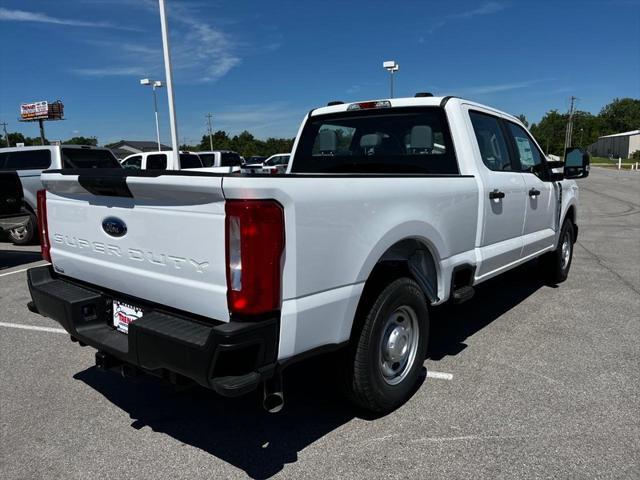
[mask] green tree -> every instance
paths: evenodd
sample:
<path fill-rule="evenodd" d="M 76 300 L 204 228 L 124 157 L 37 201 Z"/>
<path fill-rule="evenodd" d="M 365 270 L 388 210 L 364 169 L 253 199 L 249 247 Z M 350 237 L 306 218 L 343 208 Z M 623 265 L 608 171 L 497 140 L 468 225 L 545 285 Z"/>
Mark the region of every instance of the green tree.
<path fill-rule="evenodd" d="M 520 114 L 516 117 L 528 128 L 529 127 L 529 123 L 524 114 Z"/>
<path fill-rule="evenodd" d="M 603 107 L 599 114 L 602 130 L 599 135 L 605 135 L 633 130 L 640 129 L 640 100 L 629 98 L 616 98 L 610 103 Z"/>
<path fill-rule="evenodd" d="M 85 137 L 80 136 L 76 137 L 72 137 L 71 139 L 62 142 L 63 144 L 78 145 L 86 145 L 97 146 L 98 142 L 96 137 Z"/>
<path fill-rule="evenodd" d="M 557 110 L 551 110 L 545 114 L 541 120 L 536 124 L 531 125 L 530 131 L 545 152 L 549 154 L 559 155 L 563 154 L 565 130 L 568 115 L 564 114 L 560 114 Z"/>

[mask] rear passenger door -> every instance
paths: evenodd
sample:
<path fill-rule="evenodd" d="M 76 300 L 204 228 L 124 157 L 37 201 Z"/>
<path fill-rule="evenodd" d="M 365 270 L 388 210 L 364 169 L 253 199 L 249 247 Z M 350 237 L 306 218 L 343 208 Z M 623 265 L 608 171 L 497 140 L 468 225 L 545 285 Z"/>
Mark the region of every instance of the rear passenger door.
<path fill-rule="evenodd" d="M 555 223 L 555 214 L 556 196 L 554 183 L 546 180 L 549 173 L 544 156 L 536 144 L 523 127 L 509 121 L 505 121 L 518 167 L 523 177 L 527 194 L 524 226 L 523 233 L 523 247 L 522 256 L 527 257 L 553 246 L 555 237 L 554 227 Z"/>
<path fill-rule="evenodd" d="M 523 244 L 522 237 L 526 198 L 525 183 L 521 172 L 515 167 L 516 163 L 511 152 L 508 136 L 503 124 L 502 119 L 488 112 L 471 109 L 469 115 L 479 158 L 479 169 L 483 210 L 482 232 L 479 245 L 482 258 L 476 273 L 477 277 L 489 276 L 520 259 Z"/>

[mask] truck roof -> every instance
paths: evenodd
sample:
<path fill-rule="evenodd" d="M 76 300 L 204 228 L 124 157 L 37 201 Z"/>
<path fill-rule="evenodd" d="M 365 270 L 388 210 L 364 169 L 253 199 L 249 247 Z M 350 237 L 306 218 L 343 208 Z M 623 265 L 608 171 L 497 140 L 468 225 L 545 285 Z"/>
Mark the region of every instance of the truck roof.
<path fill-rule="evenodd" d="M 440 106 L 449 101 L 458 102 L 483 108 L 491 111 L 497 114 L 507 116 L 511 119 L 519 123 L 521 122 L 513 115 L 483 104 L 453 96 L 423 96 L 419 97 L 406 97 L 387 99 L 381 99 L 361 100 L 352 102 L 348 102 L 322 107 L 317 108 L 311 111 L 309 115 L 312 116 L 336 113 L 347 111 L 349 106 L 356 103 L 375 102 L 381 101 L 390 102 L 392 108 L 397 107 Z"/>

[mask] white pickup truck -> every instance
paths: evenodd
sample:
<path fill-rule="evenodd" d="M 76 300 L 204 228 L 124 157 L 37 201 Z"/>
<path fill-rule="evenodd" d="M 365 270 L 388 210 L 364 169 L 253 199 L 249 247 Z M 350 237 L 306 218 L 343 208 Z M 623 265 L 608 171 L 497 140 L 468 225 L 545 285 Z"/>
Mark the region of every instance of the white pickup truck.
<path fill-rule="evenodd" d="M 286 174 L 268 175 L 219 174 L 192 171 L 50 170 L 41 175 L 47 191 L 40 193 L 43 255 L 52 265 L 29 269 L 28 280 L 32 301 L 28 308 L 58 321 L 76 341 L 97 348 L 96 361 L 101 368 L 120 368 L 124 374 L 138 368 L 172 380 L 187 378 L 227 396 L 243 395 L 264 383 L 266 409 L 277 410 L 282 406 L 281 373 L 288 364 L 317 353 L 340 349 L 343 364 L 339 374 L 350 399 L 360 406 L 378 412 L 389 411 L 406 401 L 423 367 L 427 346 L 430 307 L 449 301 L 464 301 L 473 294 L 473 286 L 541 255 L 550 281 L 560 282 L 567 278 L 578 228 L 578 189 L 573 179 L 588 175 L 588 156 L 576 148 L 567 154 L 563 174 L 552 173 L 539 146 L 516 117 L 463 99 L 424 96 L 334 105 L 313 110 L 303 120 Z"/>

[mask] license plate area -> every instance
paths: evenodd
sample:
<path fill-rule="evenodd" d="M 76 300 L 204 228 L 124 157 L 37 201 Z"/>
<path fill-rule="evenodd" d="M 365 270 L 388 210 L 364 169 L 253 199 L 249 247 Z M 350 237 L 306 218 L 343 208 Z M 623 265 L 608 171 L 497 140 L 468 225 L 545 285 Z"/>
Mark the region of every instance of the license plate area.
<path fill-rule="evenodd" d="M 112 310 L 113 314 L 112 319 L 112 325 L 119 331 L 125 334 L 128 334 L 129 325 L 139 319 L 143 317 L 143 312 L 142 308 L 127 302 L 125 302 L 118 300 L 113 300 Z"/>

